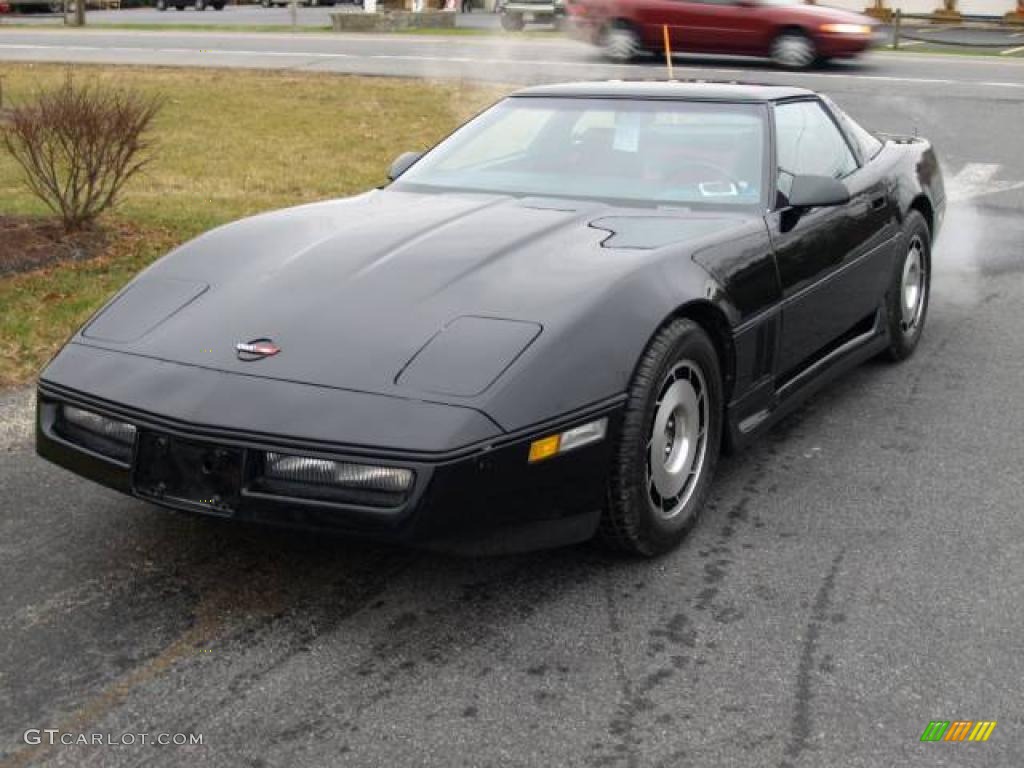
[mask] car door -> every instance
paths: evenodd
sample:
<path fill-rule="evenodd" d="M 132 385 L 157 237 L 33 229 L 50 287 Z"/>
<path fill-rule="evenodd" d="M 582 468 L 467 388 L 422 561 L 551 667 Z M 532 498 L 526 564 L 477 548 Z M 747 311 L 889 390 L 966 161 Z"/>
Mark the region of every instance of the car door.
<path fill-rule="evenodd" d="M 777 179 L 777 206 L 766 218 L 775 251 L 783 295 L 781 340 L 776 374 L 782 381 L 828 352 L 843 339 L 857 335 L 870 322 L 879 302 L 878 280 L 879 268 L 876 260 L 885 237 L 885 218 L 891 214 L 890 201 L 883 182 L 873 176 L 869 167 L 862 168 L 848 142 L 824 104 L 817 98 L 782 102 L 773 106 Z M 851 194 L 848 204 L 804 209 L 789 207 L 787 195 L 795 175 L 806 174 L 832 177 L 843 180 Z"/>
<path fill-rule="evenodd" d="M 732 0 L 649 0 L 637 6 L 637 16 L 643 27 L 645 39 L 657 41 L 659 52 L 662 45 L 664 25 L 668 27 L 672 49 L 676 52 L 707 52 L 735 53 L 756 52 L 759 38 L 758 23 L 754 10 L 740 5 Z"/>

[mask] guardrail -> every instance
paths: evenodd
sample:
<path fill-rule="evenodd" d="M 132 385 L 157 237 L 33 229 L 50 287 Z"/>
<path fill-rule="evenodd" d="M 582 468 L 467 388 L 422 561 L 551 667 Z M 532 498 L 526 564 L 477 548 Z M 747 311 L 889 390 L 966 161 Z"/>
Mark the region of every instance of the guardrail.
<path fill-rule="evenodd" d="M 1024 41 L 1017 42 L 1009 38 L 1002 40 L 986 40 L 982 39 L 962 40 L 948 39 L 921 33 L 930 27 L 934 27 L 936 20 L 932 14 L 908 14 L 899 9 L 894 9 L 891 20 L 892 36 L 891 48 L 899 49 L 902 41 L 910 41 L 911 45 L 922 44 L 979 49 L 1009 49 L 1020 50 L 1019 46 L 1024 45 Z M 978 24 L 970 25 L 972 21 L 982 21 L 964 18 L 958 22 L 952 22 L 953 29 L 959 31 L 982 30 L 1013 30 L 1014 27 L 988 20 Z M 934 31 L 950 31 L 950 26 L 938 28 Z M 908 20 L 920 23 L 909 25 L 903 23 Z M 1016 37 L 1018 33 L 1013 33 L 1011 37 Z"/>

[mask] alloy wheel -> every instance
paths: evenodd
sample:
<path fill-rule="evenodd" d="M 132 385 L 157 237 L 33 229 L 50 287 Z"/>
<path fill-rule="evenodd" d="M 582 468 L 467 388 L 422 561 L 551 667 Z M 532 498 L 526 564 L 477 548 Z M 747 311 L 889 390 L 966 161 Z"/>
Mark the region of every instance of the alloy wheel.
<path fill-rule="evenodd" d="M 659 386 L 652 426 L 647 445 L 646 475 L 648 500 L 654 512 L 664 519 L 674 519 L 688 502 L 698 482 L 706 455 L 709 408 L 705 377 L 699 366 L 691 360 L 683 360 L 672 368 Z"/>
<path fill-rule="evenodd" d="M 901 328 L 905 334 L 913 333 L 919 325 L 925 304 L 925 295 L 927 288 L 927 278 L 923 244 L 920 237 L 915 236 L 911 241 L 903 267 L 900 292 L 901 320 Z"/>

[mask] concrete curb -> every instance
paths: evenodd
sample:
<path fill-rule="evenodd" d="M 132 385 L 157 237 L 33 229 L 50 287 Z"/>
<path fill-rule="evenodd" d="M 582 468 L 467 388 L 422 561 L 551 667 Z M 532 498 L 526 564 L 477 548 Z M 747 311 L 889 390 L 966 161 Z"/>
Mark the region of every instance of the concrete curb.
<path fill-rule="evenodd" d="M 10 451 L 28 445 L 31 441 L 34 430 L 35 412 L 35 388 L 30 386 L 23 388 L 0 391 L 0 451 Z"/>

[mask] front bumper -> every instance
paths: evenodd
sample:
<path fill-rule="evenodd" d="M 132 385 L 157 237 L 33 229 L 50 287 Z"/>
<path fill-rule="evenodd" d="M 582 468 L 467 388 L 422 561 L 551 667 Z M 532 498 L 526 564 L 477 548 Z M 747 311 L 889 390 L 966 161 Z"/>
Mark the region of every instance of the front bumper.
<path fill-rule="evenodd" d="M 835 58 L 848 58 L 856 56 L 879 44 L 881 37 L 876 33 L 862 35 L 858 34 L 847 34 L 819 33 L 816 43 L 818 54 L 824 57 Z"/>
<path fill-rule="evenodd" d="M 44 382 L 40 384 L 37 401 L 37 452 L 41 457 L 105 486 L 166 507 L 246 521 L 472 552 L 512 552 L 573 543 L 592 537 L 605 501 L 606 473 L 620 425 L 621 403 L 612 402 L 515 434 L 461 449 L 458 453 L 425 460 L 420 453 L 404 457 L 393 452 L 378 457 L 341 448 L 326 450 L 322 444 L 297 445 L 293 438 L 282 444 L 271 437 L 258 437 L 188 424 L 129 409 Z M 395 506 L 384 507 L 265 492 L 256 474 L 260 458 L 268 450 L 334 460 L 381 464 L 411 469 L 416 476 L 407 497 Z M 228 450 L 241 456 L 240 492 L 229 508 L 179 499 L 155 498 L 140 486 L 140 442 L 144 436 L 155 436 Z M 120 462 L 64 435 L 57 429 L 58 409 L 64 403 L 136 426 L 137 436 L 130 458 Z M 534 464 L 527 460 L 532 440 L 602 417 L 608 417 L 608 432 L 603 440 Z"/>

